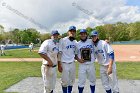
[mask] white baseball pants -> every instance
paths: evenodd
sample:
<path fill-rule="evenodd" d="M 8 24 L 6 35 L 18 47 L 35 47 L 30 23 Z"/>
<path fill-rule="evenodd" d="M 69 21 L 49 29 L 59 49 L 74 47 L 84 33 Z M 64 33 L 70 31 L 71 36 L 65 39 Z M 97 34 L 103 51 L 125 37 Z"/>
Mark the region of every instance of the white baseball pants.
<path fill-rule="evenodd" d="M 116 93 L 119 92 L 118 83 L 118 81 L 116 73 L 116 65 L 117 64 L 113 63 L 112 70 L 112 74 L 108 75 L 107 72 L 108 67 L 106 66 L 100 65 L 100 73 L 102 84 L 105 90 L 110 90 L 111 88 L 112 92 Z"/>
<path fill-rule="evenodd" d="M 79 82 L 78 80 L 78 86 L 80 87 L 84 87 L 85 86 L 86 78 L 89 80 L 91 86 L 94 86 L 96 81 L 95 69 L 94 64 L 82 64 L 80 63 L 79 67 L 78 78 Z"/>
<path fill-rule="evenodd" d="M 49 93 L 53 90 L 55 89 L 56 80 L 57 76 L 56 67 L 50 67 L 43 65 L 41 67 L 42 76 L 44 85 L 44 93 Z"/>
<path fill-rule="evenodd" d="M 75 62 L 70 63 L 66 63 L 62 62 L 62 70 L 63 68 L 61 80 L 62 80 L 62 86 L 64 87 L 73 86 L 73 85 L 75 81 L 75 71 L 76 73 L 75 68 Z"/>

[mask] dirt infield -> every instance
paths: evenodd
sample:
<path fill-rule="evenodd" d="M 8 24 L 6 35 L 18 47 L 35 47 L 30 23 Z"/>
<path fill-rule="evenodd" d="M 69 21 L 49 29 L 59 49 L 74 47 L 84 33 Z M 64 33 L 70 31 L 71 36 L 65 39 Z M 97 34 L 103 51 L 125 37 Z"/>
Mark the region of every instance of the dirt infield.
<path fill-rule="evenodd" d="M 33 62 L 42 61 L 42 58 L 0 58 L 0 62 Z"/>
<path fill-rule="evenodd" d="M 132 61 L 136 61 L 134 62 L 140 61 L 140 45 L 112 45 L 113 48 L 115 52 L 115 57 L 116 61 L 123 62 Z"/>

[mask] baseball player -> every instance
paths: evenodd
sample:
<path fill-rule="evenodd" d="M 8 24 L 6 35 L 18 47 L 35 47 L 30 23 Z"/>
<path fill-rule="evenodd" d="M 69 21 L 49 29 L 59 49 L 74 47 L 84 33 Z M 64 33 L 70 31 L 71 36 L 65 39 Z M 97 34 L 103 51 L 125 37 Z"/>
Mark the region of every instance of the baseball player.
<path fill-rule="evenodd" d="M 84 86 L 86 81 L 86 79 L 87 77 L 90 83 L 90 85 L 91 93 L 94 93 L 95 91 L 95 83 L 96 79 L 95 72 L 95 68 L 93 63 L 95 62 L 94 53 L 92 41 L 91 39 L 88 39 L 88 35 L 86 29 L 81 29 L 80 32 L 80 40 L 77 44 L 77 53 L 76 58 L 79 63 L 79 67 L 78 78 L 79 82 L 78 83 L 78 87 L 79 93 L 83 93 Z M 88 49 L 89 51 L 89 55 L 87 55 L 85 52 L 85 56 L 89 56 L 90 56 L 90 60 L 84 60 L 82 57 L 82 52 L 81 54 L 82 49 L 85 50 L 83 49 Z"/>
<path fill-rule="evenodd" d="M 1 56 L 5 55 L 4 49 L 5 51 L 5 45 L 1 45 Z"/>
<path fill-rule="evenodd" d="M 38 53 L 39 53 L 39 54 L 43 59 L 42 65 L 41 68 L 42 75 L 44 84 L 44 93 L 53 93 L 54 88 L 55 90 L 56 78 L 57 74 L 56 71 L 57 61 L 58 63 L 57 57 L 59 50 L 59 39 L 58 41 L 59 32 L 57 30 L 53 30 L 51 34 L 53 38 L 51 39 L 46 40 L 42 43 Z"/>
<path fill-rule="evenodd" d="M 30 43 L 29 47 L 29 51 L 32 52 L 33 48 L 34 48 L 33 43 Z"/>
<path fill-rule="evenodd" d="M 70 26 L 68 32 L 68 36 L 61 39 L 60 42 L 59 51 L 61 52 L 59 52 L 61 55 L 61 64 L 60 62 L 58 63 L 62 65 L 58 65 L 58 69 L 61 73 L 62 71 L 61 81 L 62 79 L 62 87 L 63 93 L 71 93 L 73 85 L 75 81 L 75 61 L 74 63 L 75 59 L 75 55 L 76 45 L 77 41 L 75 39 L 76 31 L 76 27 L 74 26 Z"/>
<path fill-rule="evenodd" d="M 100 65 L 100 73 L 102 84 L 104 88 L 106 91 L 106 93 L 119 93 L 118 82 L 116 74 L 116 66 L 114 58 L 114 52 L 112 48 L 106 41 L 102 40 L 100 40 L 98 36 L 98 32 L 95 30 L 91 32 L 92 40 L 94 43 L 95 55 Z"/>

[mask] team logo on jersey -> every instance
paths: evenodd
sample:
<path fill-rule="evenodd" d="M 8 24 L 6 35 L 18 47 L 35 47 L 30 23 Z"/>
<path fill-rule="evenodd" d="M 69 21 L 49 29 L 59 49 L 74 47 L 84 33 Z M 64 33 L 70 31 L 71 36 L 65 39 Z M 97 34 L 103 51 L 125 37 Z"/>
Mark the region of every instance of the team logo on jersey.
<path fill-rule="evenodd" d="M 51 50 L 55 51 L 59 51 L 60 50 L 56 47 L 55 47 Z"/>
<path fill-rule="evenodd" d="M 87 46 L 82 46 L 80 49 L 81 52 L 81 49 L 86 48 L 92 49 L 91 50 L 91 54 L 93 51 L 93 46 L 91 45 L 85 45 Z"/>
<path fill-rule="evenodd" d="M 80 47 L 82 48 L 93 48 L 93 46 L 91 45 L 87 45 L 85 46 Z"/>
<path fill-rule="evenodd" d="M 71 48 L 75 48 L 75 45 L 70 45 L 66 46 L 67 49 Z"/>
<path fill-rule="evenodd" d="M 95 52 L 96 54 L 100 53 L 104 53 L 104 51 L 102 50 L 98 50 Z"/>

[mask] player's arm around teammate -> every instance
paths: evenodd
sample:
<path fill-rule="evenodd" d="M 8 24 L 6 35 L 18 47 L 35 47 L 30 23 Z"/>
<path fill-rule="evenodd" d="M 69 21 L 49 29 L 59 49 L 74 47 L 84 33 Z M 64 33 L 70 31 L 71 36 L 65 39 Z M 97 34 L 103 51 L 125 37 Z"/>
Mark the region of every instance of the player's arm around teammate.
<path fill-rule="evenodd" d="M 92 42 L 93 40 L 94 46 L 96 57 L 100 65 L 100 73 L 102 84 L 104 88 L 106 91 L 106 93 L 119 93 L 118 82 L 116 74 L 116 66 L 114 58 L 114 52 L 112 48 L 106 41 L 102 40 L 100 40 L 98 36 L 98 32 L 95 30 L 91 32 Z"/>
<path fill-rule="evenodd" d="M 58 69 L 61 73 L 62 71 L 61 81 L 62 79 L 62 85 L 61 83 L 62 87 L 63 93 L 70 93 L 72 92 L 72 88 L 75 81 L 75 64 L 74 60 L 75 62 L 75 58 L 76 42 L 75 38 L 76 32 L 76 27 L 74 26 L 70 26 L 68 32 L 68 36 L 61 39 L 60 41 L 59 52 L 61 56 L 61 62 L 59 62 Z"/>
<path fill-rule="evenodd" d="M 41 44 L 38 54 L 39 52 L 39 54 L 43 59 L 43 60 L 41 68 L 42 76 L 44 84 L 44 93 L 53 93 L 53 91 L 55 88 L 57 74 L 56 72 L 57 60 L 58 62 L 57 57 L 59 50 L 59 39 L 58 41 L 59 32 L 57 30 L 53 30 L 51 34 L 53 38 L 51 39 L 46 40 Z"/>
<path fill-rule="evenodd" d="M 87 77 L 90 83 L 90 85 L 91 93 L 94 93 L 95 91 L 95 81 L 96 83 L 95 69 L 94 64 L 93 64 L 95 60 L 94 56 L 92 40 L 88 39 L 88 35 L 86 29 L 81 29 L 80 32 L 80 41 L 78 42 L 76 48 L 77 46 L 77 54 L 75 58 L 76 58 L 79 63 L 78 79 L 78 87 L 79 93 L 83 93 L 83 91 L 86 81 L 86 79 Z M 83 59 L 82 57 L 82 49 L 85 50 L 87 49 L 89 53 L 86 54 L 87 53 L 83 54 L 84 55 L 86 56 L 84 57 L 88 56 L 90 58 L 87 60 Z"/>

